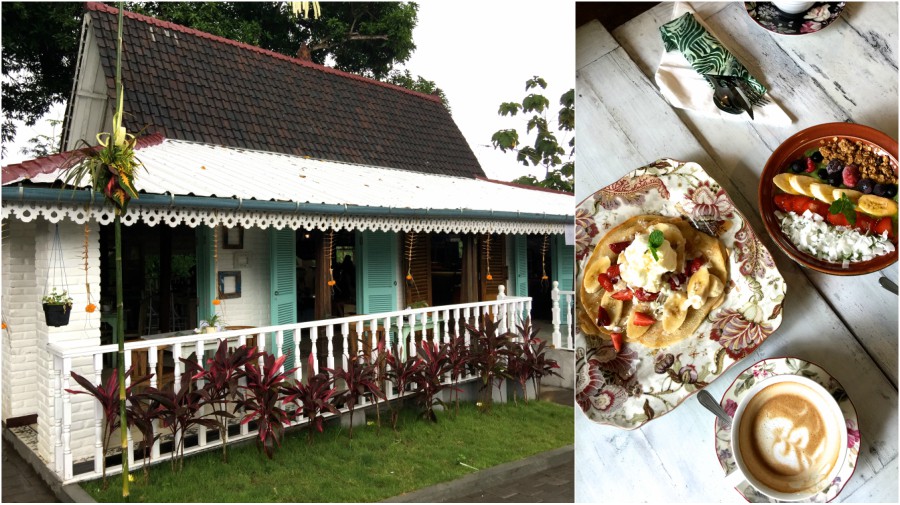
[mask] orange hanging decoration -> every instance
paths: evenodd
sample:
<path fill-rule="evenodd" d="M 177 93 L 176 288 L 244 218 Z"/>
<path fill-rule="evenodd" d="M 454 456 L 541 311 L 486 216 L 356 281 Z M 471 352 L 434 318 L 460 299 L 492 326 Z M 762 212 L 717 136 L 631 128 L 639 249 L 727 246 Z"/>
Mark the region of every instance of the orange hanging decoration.
<path fill-rule="evenodd" d="M 329 279 L 326 284 L 330 287 L 336 286 L 336 281 L 334 280 L 332 259 L 333 251 L 333 230 L 330 229 L 326 244 L 325 255 L 329 264 Z"/>
<path fill-rule="evenodd" d="M 486 280 L 490 281 L 494 279 L 493 278 L 490 272 L 491 261 L 490 260 L 490 255 L 491 235 L 487 233 L 485 241 L 486 265 L 487 274 L 486 275 Z"/>

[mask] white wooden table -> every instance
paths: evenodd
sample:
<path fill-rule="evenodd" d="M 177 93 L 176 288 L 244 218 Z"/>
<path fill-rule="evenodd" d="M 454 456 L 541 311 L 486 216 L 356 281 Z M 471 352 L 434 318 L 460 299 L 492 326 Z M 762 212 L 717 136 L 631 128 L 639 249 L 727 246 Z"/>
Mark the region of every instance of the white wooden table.
<path fill-rule="evenodd" d="M 864 276 L 845 278 L 824 275 L 799 267 L 769 239 L 762 224 L 756 202 L 759 177 L 770 154 L 784 140 L 801 129 L 825 122 L 850 121 L 874 127 L 897 139 L 898 128 L 897 3 L 850 3 L 835 23 L 817 34 L 780 37 L 757 26 L 744 11 L 743 3 L 692 4 L 697 13 L 748 69 L 763 81 L 795 121 L 785 128 L 707 118 L 668 105 L 652 80 L 664 49 L 657 27 L 672 19 L 673 5 L 663 3 L 609 33 L 596 21 L 578 28 L 576 47 L 576 104 L 578 112 L 576 195 L 578 202 L 631 170 L 663 157 L 697 162 L 725 188 L 772 254 L 789 287 L 782 326 L 752 354 L 707 387 L 718 399 L 740 371 L 762 358 L 793 355 L 821 365 L 843 384 L 858 412 L 862 443 L 856 472 L 835 502 L 898 502 L 898 406 L 897 383 L 898 349 L 898 298 L 877 284 L 881 275 L 897 282 L 897 266 Z M 743 502 L 741 495 L 723 485 L 723 472 L 714 453 L 713 417 L 692 397 L 672 412 L 632 432 L 595 424 L 576 412 L 576 501 L 604 502 Z"/>

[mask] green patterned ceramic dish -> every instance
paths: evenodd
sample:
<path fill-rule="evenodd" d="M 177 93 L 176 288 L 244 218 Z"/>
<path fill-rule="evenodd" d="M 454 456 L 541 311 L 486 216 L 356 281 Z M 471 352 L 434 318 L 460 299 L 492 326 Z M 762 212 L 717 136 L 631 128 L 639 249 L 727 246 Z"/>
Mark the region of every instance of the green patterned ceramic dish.
<path fill-rule="evenodd" d="M 853 405 L 840 383 L 819 366 L 797 358 L 783 357 L 762 360 L 743 371 L 725 392 L 719 404 L 733 417 L 742 396 L 757 382 L 772 376 L 789 374 L 803 376 L 815 381 L 828 390 L 838 403 L 845 419 L 848 436 L 848 451 L 842 468 L 833 482 L 826 488 L 805 502 L 829 502 L 837 496 L 854 473 L 861 444 L 857 413 Z M 725 473 L 732 473 L 736 465 L 731 452 L 731 434 L 729 428 L 721 426 L 716 419 L 715 424 L 715 434 L 716 454 Z M 758 492 L 748 482 L 743 482 L 735 489 L 751 503 L 769 503 L 772 499 Z"/>
<path fill-rule="evenodd" d="M 581 202 L 576 210 L 576 260 L 578 264 L 577 287 L 582 284 L 584 267 L 596 243 L 613 227 L 636 215 L 685 216 L 699 230 L 718 237 L 727 246 L 730 276 L 723 303 L 711 312 L 692 336 L 666 348 L 652 349 L 630 342 L 617 354 L 610 342 L 587 338 L 576 324 L 576 401 L 590 420 L 626 429 L 634 429 L 671 411 L 691 395 L 711 382 L 759 346 L 780 325 L 785 283 L 770 254 L 725 192 L 698 164 L 662 159 L 630 173 Z"/>

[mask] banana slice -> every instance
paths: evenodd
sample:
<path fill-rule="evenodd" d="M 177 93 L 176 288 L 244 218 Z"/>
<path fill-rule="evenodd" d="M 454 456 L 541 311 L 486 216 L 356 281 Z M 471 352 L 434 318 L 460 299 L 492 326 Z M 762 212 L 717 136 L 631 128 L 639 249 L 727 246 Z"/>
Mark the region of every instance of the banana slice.
<path fill-rule="evenodd" d="M 646 307 L 637 306 L 630 313 L 627 321 L 626 330 L 626 335 L 629 341 L 632 341 L 640 337 L 649 330 L 650 326 L 640 326 L 633 323 L 635 312 L 642 311 L 642 310 L 646 311 Z"/>
<path fill-rule="evenodd" d="M 658 230 L 662 232 L 665 240 L 667 240 L 672 248 L 676 251 L 676 265 L 684 265 L 684 259 L 686 240 L 678 227 L 674 225 L 666 223 L 659 223 L 648 228 L 648 231 Z"/>
<path fill-rule="evenodd" d="M 857 205 L 859 210 L 868 214 L 878 217 L 891 216 L 897 214 L 898 210 L 898 205 L 895 201 L 879 196 L 863 194 L 858 200 Z"/>
<path fill-rule="evenodd" d="M 773 179 L 773 183 L 780 189 L 786 193 L 794 195 L 799 193 L 790 185 L 790 180 L 793 176 L 793 174 L 787 173 L 783 173 L 776 175 Z"/>
<path fill-rule="evenodd" d="M 597 278 L 598 274 L 606 272 L 611 264 L 611 259 L 605 256 L 601 256 L 598 260 L 590 264 L 585 272 L 583 280 L 583 285 L 586 292 L 591 294 L 596 292 L 602 288 Z"/>
<path fill-rule="evenodd" d="M 812 177 L 801 175 L 791 175 L 793 176 L 789 179 L 791 187 L 795 190 L 796 194 L 799 194 L 811 197 L 813 196 L 810 190 L 810 185 L 819 182 L 818 180 Z"/>
<path fill-rule="evenodd" d="M 834 196 L 834 187 L 828 184 L 814 183 L 809 185 L 809 187 L 813 197 L 819 200 L 830 204 L 836 199 Z"/>
<path fill-rule="evenodd" d="M 686 318 L 687 314 L 687 308 L 683 306 L 686 299 L 684 295 L 680 293 L 672 293 L 663 305 L 663 315 L 662 320 L 664 332 L 671 333 L 679 330 Z"/>
<path fill-rule="evenodd" d="M 708 298 L 716 298 L 720 296 L 723 292 L 725 287 L 723 281 L 714 275 L 710 275 L 710 286 L 707 295 Z"/>
<path fill-rule="evenodd" d="M 863 194 L 862 192 L 850 189 L 834 188 L 833 193 L 834 200 L 837 200 L 841 198 L 842 194 L 846 195 L 846 197 L 854 203 L 858 201 Z"/>
<path fill-rule="evenodd" d="M 711 276 L 706 265 L 702 265 L 690 278 L 687 285 L 687 298 L 699 297 L 701 300 L 705 300 L 709 291 L 711 284 Z"/>
<path fill-rule="evenodd" d="M 624 306 L 624 302 L 620 300 L 611 297 L 611 293 L 606 292 L 601 299 L 600 306 L 607 310 L 612 326 L 618 326 L 623 314 Z"/>

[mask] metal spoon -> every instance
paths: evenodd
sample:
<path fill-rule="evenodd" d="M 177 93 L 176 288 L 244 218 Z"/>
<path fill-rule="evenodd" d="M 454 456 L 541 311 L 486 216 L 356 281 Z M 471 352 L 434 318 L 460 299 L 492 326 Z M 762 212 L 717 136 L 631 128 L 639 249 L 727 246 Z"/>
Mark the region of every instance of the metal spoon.
<path fill-rule="evenodd" d="M 725 410 L 721 407 L 719 403 L 710 393 L 705 390 L 700 390 L 698 393 L 698 400 L 701 405 L 714 414 L 723 422 L 725 426 L 731 426 L 732 419 Z"/>
<path fill-rule="evenodd" d="M 890 280 L 885 277 L 880 277 L 879 282 L 881 285 L 883 287 L 896 295 L 898 294 L 898 286 Z"/>
<path fill-rule="evenodd" d="M 724 112 L 737 115 L 747 112 L 753 120 L 752 107 L 740 88 L 738 83 L 731 82 L 729 76 L 703 75 L 714 88 L 713 101 L 716 106 Z"/>

